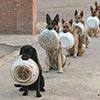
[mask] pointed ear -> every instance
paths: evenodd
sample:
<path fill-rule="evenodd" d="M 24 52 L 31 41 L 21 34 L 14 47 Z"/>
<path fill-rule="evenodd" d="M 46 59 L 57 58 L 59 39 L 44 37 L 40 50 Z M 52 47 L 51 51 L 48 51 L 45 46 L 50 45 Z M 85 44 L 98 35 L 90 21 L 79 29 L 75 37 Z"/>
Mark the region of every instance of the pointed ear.
<path fill-rule="evenodd" d="M 62 18 L 62 24 L 66 23 L 65 22 L 64 18 L 63 20 Z"/>
<path fill-rule="evenodd" d="M 78 13 L 78 11 L 76 9 L 74 15 L 75 17 Z"/>
<path fill-rule="evenodd" d="M 46 14 L 46 21 L 48 25 L 49 21 L 51 21 L 51 16 L 50 18 L 49 14 Z"/>
<path fill-rule="evenodd" d="M 72 18 L 69 22 L 70 26 L 71 25 L 73 24 L 73 20 Z"/>
<path fill-rule="evenodd" d="M 93 9 L 92 5 L 91 7 L 90 5 L 90 11 L 94 10 Z"/>
<path fill-rule="evenodd" d="M 55 21 L 57 25 L 59 22 L 59 15 L 57 14 L 54 18 L 53 22 L 54 21 Z"/>
<path fill-rule="evenodd" d="M 98 4 L 95 0 L 95 6 L 96 8 Z"/>
<path fill-rule="evenodd" d="M 83 11 L 82 12 L 81 10 L 80 15 L 82 18 L 84 14 L 83 15 Z"/>

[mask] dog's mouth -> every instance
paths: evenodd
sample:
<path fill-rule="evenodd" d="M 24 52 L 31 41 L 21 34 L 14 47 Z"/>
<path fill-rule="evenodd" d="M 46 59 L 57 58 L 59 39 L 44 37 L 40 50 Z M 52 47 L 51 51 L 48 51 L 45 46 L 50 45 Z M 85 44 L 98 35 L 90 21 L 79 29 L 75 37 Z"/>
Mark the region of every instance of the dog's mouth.
<path fill-rule="evenodd" d="M 30 57 L 24 56 L 20 57 L 24 60 L 28 60 L 29 58 Z"/>

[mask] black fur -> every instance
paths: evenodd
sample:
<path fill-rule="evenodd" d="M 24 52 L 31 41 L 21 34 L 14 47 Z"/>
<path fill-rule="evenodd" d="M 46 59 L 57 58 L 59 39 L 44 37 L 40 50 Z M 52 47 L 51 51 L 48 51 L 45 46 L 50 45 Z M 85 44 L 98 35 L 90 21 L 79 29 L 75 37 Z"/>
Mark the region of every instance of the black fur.
<path fill-rule="evenodd" d="M 45 82 L 44 78 L 42 74 L 42 69 L 38 59 L 38 57 L 36 49 L 29 45 L 24 45 L 26 46 L 23 46 L 20 50 L 19 56 L 20 54 L 23 60 L 28 60 L 30 58 L 36 62 L 39 68 L 39 76 L 36 82 L 32 84 L 27 86 L 23 86 L 19 84 L 15 84 L 16 87 L 22 87 L 18 90 L 20 91 L 24 91 L 23 95 L 25 96 L 28 95 L 28 90 L 36 90 L 36 97 L 41 97 L 40 91 L 44 92 L 45 91 L 44 86 L 45 86 Z"/>
<path fill-rule="evenodd" d="M 59 15 L 57 13 L 53 20 L 51 18 L 49 14 L 47 14 L 46 17 L 46 21 L 47 25 L 46 28 L 50 29 L 48 30 L 54 29 L 58 34 L 59 30 L 59 24 L 58 26 L 59 20 Z"/>

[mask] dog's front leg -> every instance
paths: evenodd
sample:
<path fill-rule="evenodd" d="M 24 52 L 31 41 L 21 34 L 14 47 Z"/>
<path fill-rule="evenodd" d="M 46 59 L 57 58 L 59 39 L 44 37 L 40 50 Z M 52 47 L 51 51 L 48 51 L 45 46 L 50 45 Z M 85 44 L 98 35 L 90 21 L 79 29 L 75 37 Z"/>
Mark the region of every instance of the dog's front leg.
<path fill-rule="evenodd" d="M 41 97 L 40 90 L 40 76 L 38 77 L 37 86 L 36 93 L 36 97 Z"/>
<path fill-rule="evenodd" d="M 62 63 L 62 58 L 61 60 L 62 56 L 62 51 L 61 50 L 62 49 L 58 50 L 58 55 L 57 53 L 58 59 L 58 72 L 61 73 L 63 72 Z"/>
<path fill-rule="evenodd" d="M 45 72 L 49 72 L 50 66 L 50 57 L 48 51 L 46 51 L 45 63 L 46 65 Z"/>
<path fill-rule="evenodd" d="M 76 58 L 78 53 L 78 41 L 77 41 L 74 46 L 74 53 L 73 57 Z"/>
<path fill-rule="evenodd" d="M 28 94 L 28 86 L 23 86 L 23 92 L 24 90 L 23 96 L 27 96 Z"/>

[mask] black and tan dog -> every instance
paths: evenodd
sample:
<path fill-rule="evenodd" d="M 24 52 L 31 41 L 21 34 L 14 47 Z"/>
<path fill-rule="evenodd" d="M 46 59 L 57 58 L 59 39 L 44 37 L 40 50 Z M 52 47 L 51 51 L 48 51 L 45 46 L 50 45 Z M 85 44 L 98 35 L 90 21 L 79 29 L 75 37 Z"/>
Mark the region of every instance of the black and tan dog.
<path fill-rule="evenodd" d="M 80 12 L 80 15 L 76 9 L 74 13 L 74 21 L 75 23 L 82 23 L 84 26 L 85 27 L 85 22 L 84 22 L 84 18 L 83 18 L 84 17 L 84 12 L 83 11 Z M 81 40 L 83 40 L 86 47 L 87 48 L 89 44 L 89 35 L 88 35 L 87 30 L 85 30 L 84 35 L 81 37 Z M 83 39 L 82 38 L 83 38 Z"/>
<path fill-rule="evenodd" d="M 67 50 L 68 54 L 67 56 L 72 56 L 76 58 L 78 56 L 84 55 L 82 54 L 86 51 L 85 50 L 84 37 L 80 37 L 79 32 L 80 30 L 77 28 L 73 26 L 73 20 L 72 19 L 68 22 L 66 22 L 63 18 L 62 20 L 62 24 L 63 28 L 62 30 L 66 35 L 68 31 L 69 32 L 73 34 L 71 35 L 73 35 L 75 40 L 75 44 L 74 45 L 71 49 Z"/>
<path fill-rule="evenodd" d="M 19 84 L 15 84 L 16 87 L 22 87 L 18 90 L 20 91 L 23 91 L 24 93 L 23 94 L 24 96 L 28 95 L 28 90 L 36 90 L 36 97 L 41 97 L 40 91 L 44 92 L 45 91 L 44 86 L 45 86 L 45 82 L 44 78 L 42 74 L 42 69 L 38 59 L 38 57 L 36 49 L 30 45 L 27 45 L 23 46 L 20 50 L 19 56 L 20 54 L 23 60 L 28 60 L 30 58 L 34 61 L 35 61 L 38 66 L 39 70 L 39 74 L 38 78 L 35 83 L 32 84 L 27 86 L 23 86 Z"/>
<path fill-rule="evenodd" d="M 65 57 L 62 53 L 62 50 L 60 40 L 59 43 L 59 47 L 56 49 L 52 51 L 47 51 L 46 49 L 46 58 L 45 62 L 47 66 L 46 71 L 50 71 L 48 70 L 52 69 L 58 70 L 58 72 L 63 72 L 64 67 L 66 62 L 66 58 Z M 52 21 L 51 18 L 48 13 L 46 16 L 46 20 L 47 24 L 46 28 L 50 30 L 54 29 L 58 34 L 59 30 L 59 24 L 58 26 L 59 21 L 59 17 L 58 13 Z"/>
<path fill-rule="evenodd" d="M 90 37 L 98 37 L 100 33 L 100 31 L 99 27 L 95 28 L 89 28 L 87 32 Z M 91 16 L 95 17 L 96 15 L 98 18 L 98 12 L 97 8 L 94 9 L 91 5 L 90 9 L 91 13 Z"/>
<path fill-rule="evenodd" d="M 97 10 L 99 21 L 100 19 L 100 3 L 95 2 L 95 6 L 96 8 L 95 9 Z"/>

